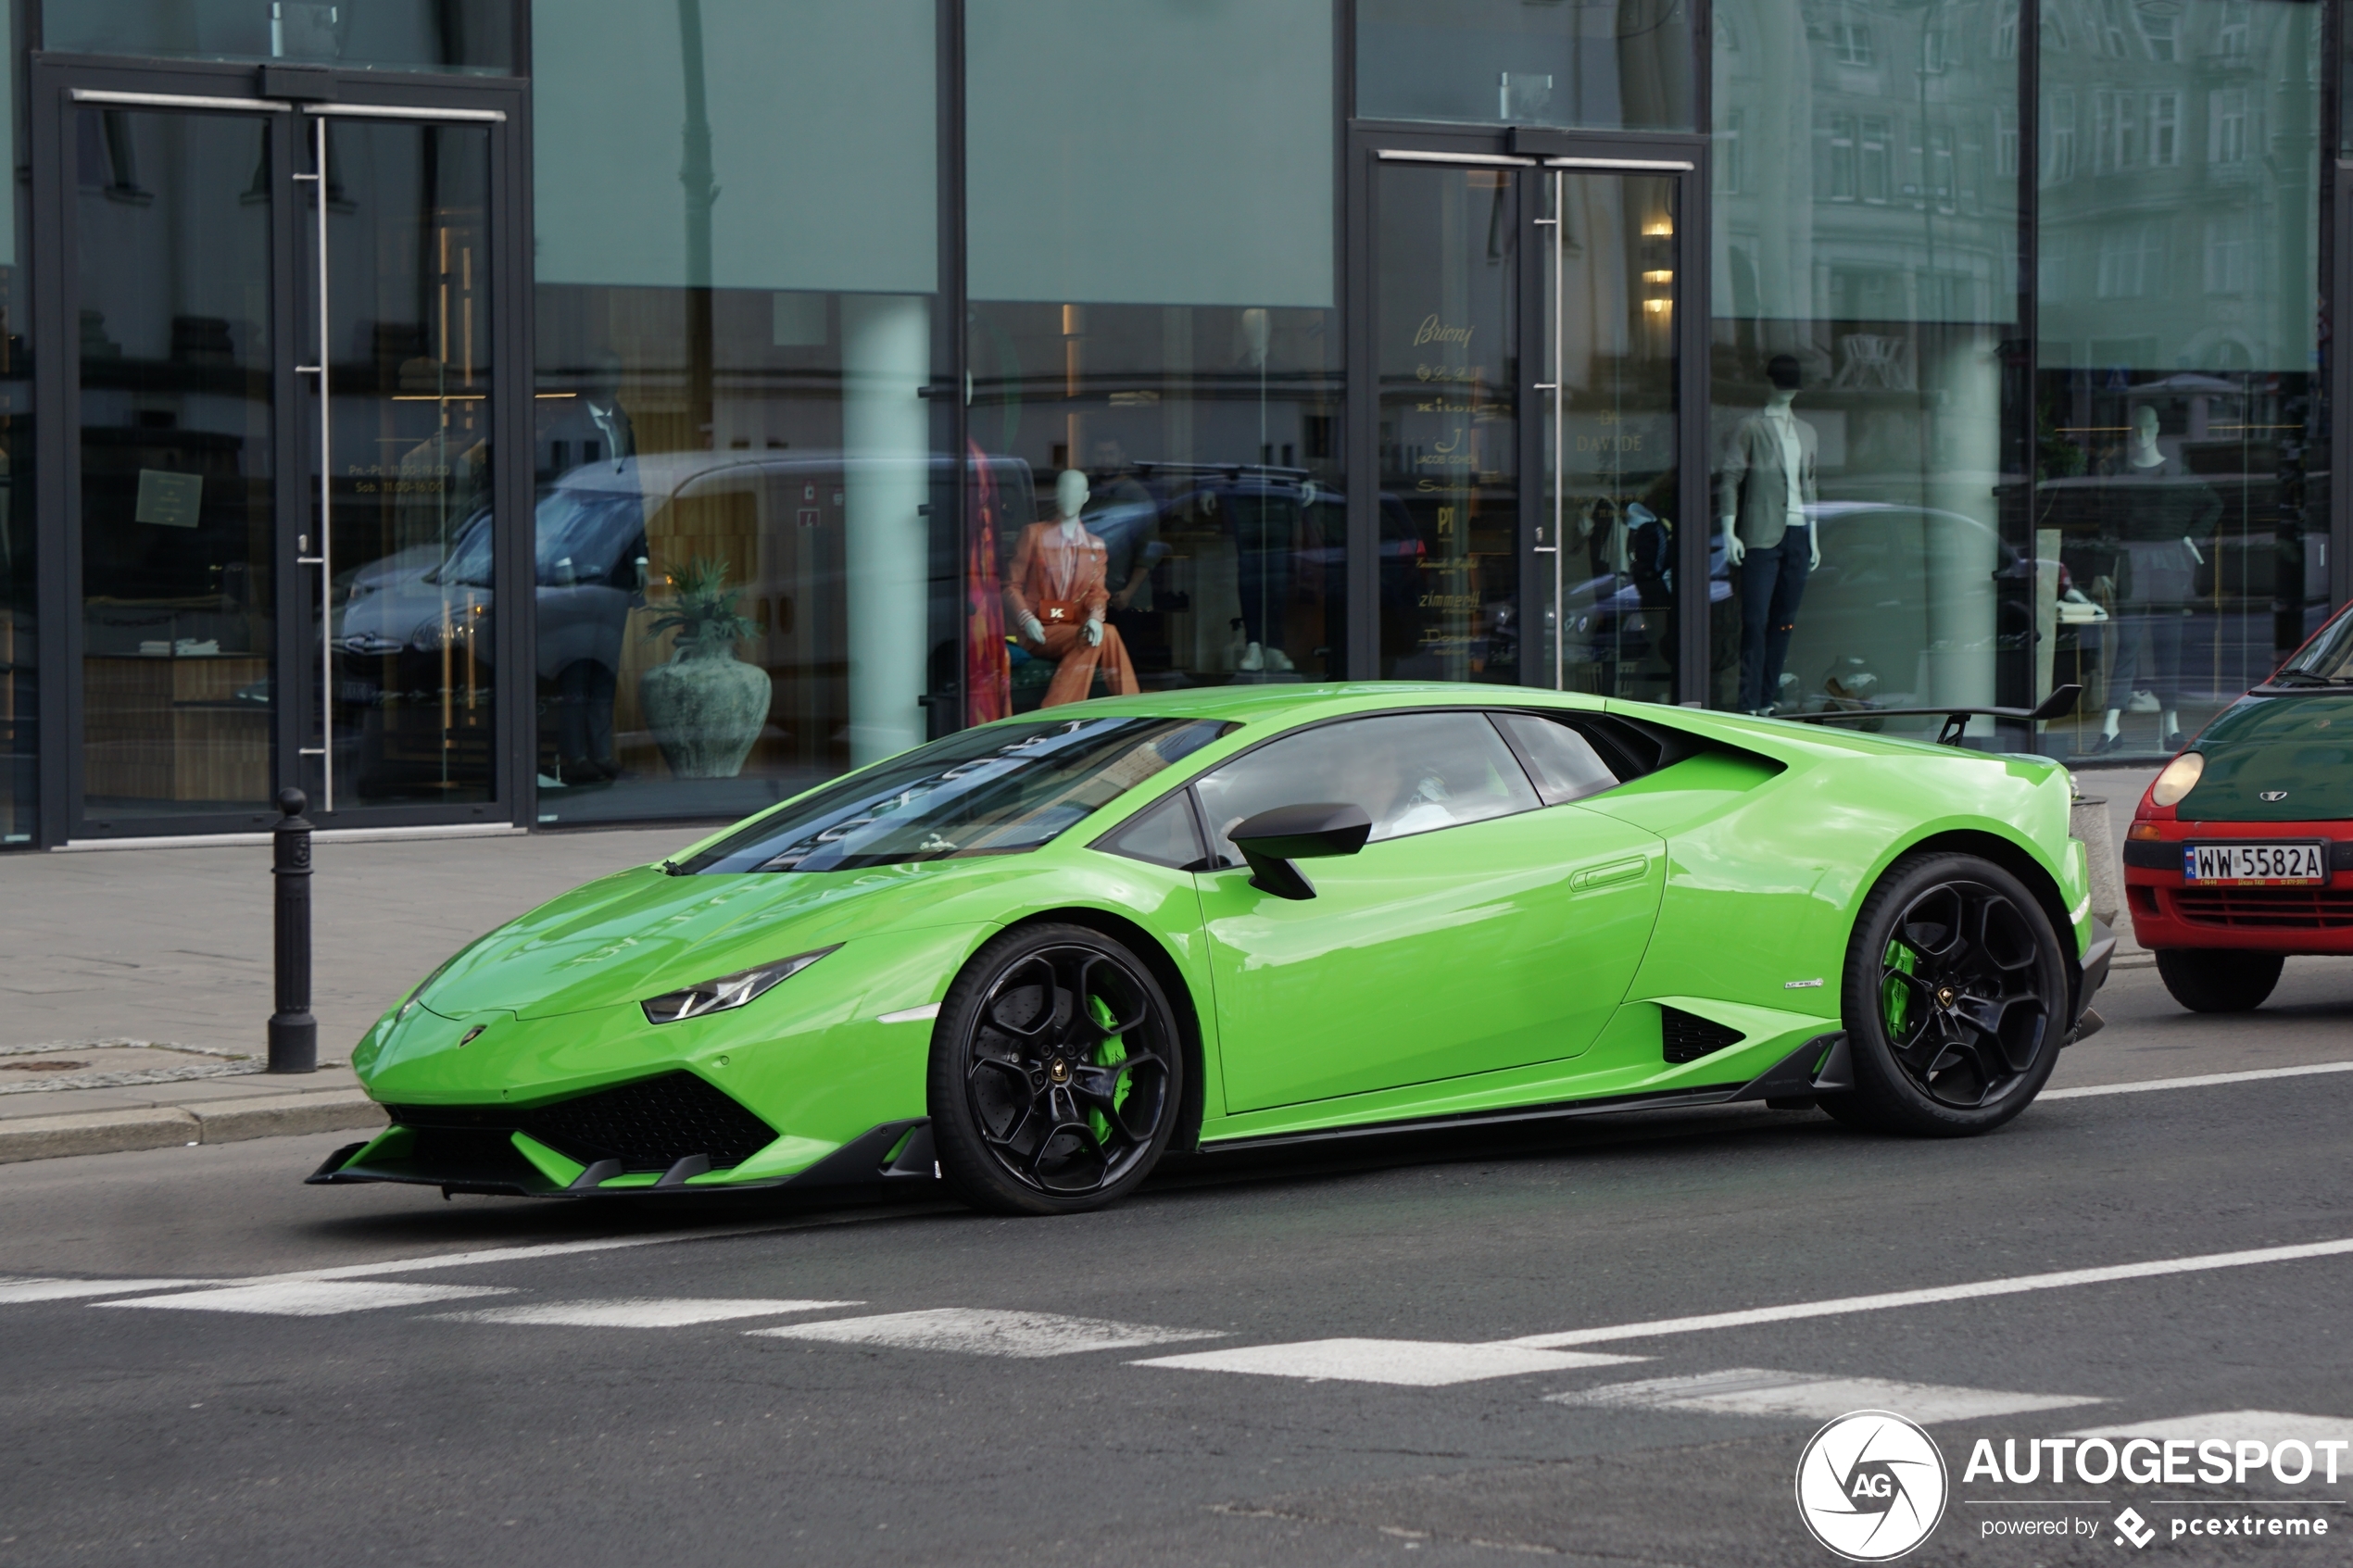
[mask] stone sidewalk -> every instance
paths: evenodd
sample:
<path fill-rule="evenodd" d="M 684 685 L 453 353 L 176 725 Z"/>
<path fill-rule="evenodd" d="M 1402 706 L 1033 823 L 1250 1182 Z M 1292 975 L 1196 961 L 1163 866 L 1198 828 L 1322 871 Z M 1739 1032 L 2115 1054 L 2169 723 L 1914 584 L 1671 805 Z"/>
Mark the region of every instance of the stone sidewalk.
<path fill-rule="evenodd" d="M 378 1125 L 384 1121 L 343 1063 L 360 1036 L 411 985 L 471 938 L 596 875 L 661 859 L 708 831 L 691 826 L 519 835 L 317 842 L 313 886 L 314 997 L 321 1072 L 283 1078 L 259 1073 L 273 1001 L 271 852 L 266 844 L 98 850 L 0 856 L 0 1161 Z"/>

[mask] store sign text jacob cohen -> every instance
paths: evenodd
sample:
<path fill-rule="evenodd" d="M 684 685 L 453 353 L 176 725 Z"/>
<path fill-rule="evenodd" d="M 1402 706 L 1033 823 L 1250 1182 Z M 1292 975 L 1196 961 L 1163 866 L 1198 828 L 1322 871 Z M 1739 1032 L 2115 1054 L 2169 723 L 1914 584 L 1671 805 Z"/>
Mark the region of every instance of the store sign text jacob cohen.
<path fill-rule="evenodd" d="M 2107 1537 L 2114 1547 L 2134 1551 L 2169 1541 L 2203 1543 L 2215 1537 L 2311 1538 L 2333 1533 L 2329 1516 L 2298 1509 L 2339 1502 L 2338 1498 L 2272 1498 L 2259 1505 L 2160 1498 L 2148 1500 L 2160 1516 L 2153 1521 L 2114 1492 L 2121 1487 L 2276 1485 L 2291 1487 L 2334 1486 L 2352 1461 L 2353 1439 L 2265 1441 L 2251 1437 L 2072 1437 L 1976 1438 L 1959 1481 L 1969 1504 L 2001 1511 L 1979 1520 L 1980 1537 Z M 1923 1428 L 1895 1412 L 1862 1410 L 1831 1421 L 1811 1438 L 1799 1461 L 1796 1492 L 1801 1516 L 1818 1542 L 1839 1556 L 1854 1562 L 1886 1562 L 1907 1553 L 1935 1531 L 1950 1498 L 1943 1454 Z M 2103 1488 L 2111 1496 L 2091 1505 L 2003 1499 L 1988 1494 L 2003 1485 Z"/>

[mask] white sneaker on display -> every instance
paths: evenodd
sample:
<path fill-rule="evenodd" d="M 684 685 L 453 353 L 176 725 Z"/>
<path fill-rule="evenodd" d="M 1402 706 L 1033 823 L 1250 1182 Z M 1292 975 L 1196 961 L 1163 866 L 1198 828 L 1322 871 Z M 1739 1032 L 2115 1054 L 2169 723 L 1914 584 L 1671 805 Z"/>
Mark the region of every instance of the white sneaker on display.
<path fill-rule="evenodd" d="M 1266 670 L 1277 672 L 1288 672 L 1295 670 L 1295 665 L 1280 648 L 1268 646 L 1263 651 Z"/>
<path fill-rule="evenodd" d="M 1260 672 L 1266 667 L 1261 644 L 1251 642 L 1238 663 L 1238 669 L 1242 672 Z"/>

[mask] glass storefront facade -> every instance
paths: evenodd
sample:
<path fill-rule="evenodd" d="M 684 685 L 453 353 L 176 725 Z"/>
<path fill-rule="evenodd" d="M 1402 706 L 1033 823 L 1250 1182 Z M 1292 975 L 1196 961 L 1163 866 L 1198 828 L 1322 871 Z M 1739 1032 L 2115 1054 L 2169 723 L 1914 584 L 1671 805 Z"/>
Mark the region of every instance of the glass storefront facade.
<path fill-rule="evenodd" d="M 24 271 L 25 195 L 20 183 L 0 209 L 7 229 L 0 237 L 0 848 L 31 846 L 38 836 L 40 672 L 40 605 L 32 442 L 29 311 Z M 0 125 L 6 125 L 12 168 L 22 156 L 17 73 L 10 71 L 0 89 Z"/>
<path fill-rule="evenodd" d="M 1751 711 L 1812 710 L 1827 705 L 1992 705 L 2004 695 L 2001 664 L 2025 634 L 2017 621 L 2018 552 L 2006 545 L 2003 490 L 2021 457 L 2007 431 L 2006 369 L 2020 334 L 2019 58 L 2003 0 L 1857 0 L 1834 7 L 1799 7 L 1776 0 L 1718 0 L 1716 9 L 1708 438 L 1718 474 L 1711 509 L 1708 705 Z M 1778 488 L 1784 441 L 1797 444 L 1799 509 Z"/>
<path fill-rule="evenodd" d="M 974 0 L 964 7 L 968 417 L 975 478 L 969 538 L 974 652 L 965 714 L 975 721 L 1096 694 L 1217 684 L 1329 680 L 1344 672 L 1346 509 L 1340 434 L 1344 365 L 1334 247 L 1333 31 L 1327 0 Z M 1101 542 L 1078 559 L 1063 542 L 1074 496 L 1079 528 Z M 1046 625 L 1040 603 L 1073 601 L 1077 626 Z"/>
<path fill-rule="evenodd" d="M 0 248 L 0 822 L 9 846 L 254 828 L 292 783 L 330 827 L 729 820 L 961 726 L 1114 692 L 1370 678 L 1519 684 L 1765 713 L 2033 704 L 2066 684 L 2083 695 L 2063 720 L 1973 720 L 1967 744 L 2126 763 L 2166 756 L 2342 602 L 2346 534 L 2329 479 L 2336 165 L 2322 149 L 2346 28 L 2321 0 L 18 0 L 7 122 L 26 169 Z"/>
<path fill-rule="evenodd" d="M 934 561 L 934 536 L 949 538 L 955 484 L 935 392 L 941 374 L 935 12 L 932 0 L 880 0 L 855 7 L 727 0 L 654 7 L 626 0 L 545 0 L 535 8 L 534 555 L 536 821 L 736 817 L 926 739 L 935 621 L 950 639 L 953 552 Z"/>
<path fill-rule="evenodd" d="M 64 52 L 222 61 L 278 61 L 342 69 L 506 74 L 517 69 L 516 22 L 511 0 L 41 0 L 43 48 Z"/>
<path fill-rule="evenodd" d="M 2171 752 L 2316 628 L 2327 611 L 2325 471 L 2318 330 L 2322 7 L 2301 0 L 2226 0 L 2119 28 L 2047 20 L 2042 41 L 2034 480 L 2032 526 L 2107 620 L 2061 653 L 2064 677 L 2085 684 L 2074 752 Z"/>

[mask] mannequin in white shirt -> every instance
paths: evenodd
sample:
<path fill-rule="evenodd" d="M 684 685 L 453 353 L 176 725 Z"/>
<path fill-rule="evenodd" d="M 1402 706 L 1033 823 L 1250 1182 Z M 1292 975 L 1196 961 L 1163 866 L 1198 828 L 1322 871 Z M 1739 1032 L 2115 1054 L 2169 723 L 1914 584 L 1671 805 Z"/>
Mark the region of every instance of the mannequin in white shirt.
<path fill-rule="evenodd" d="M 1808 575 L 1821 561 L 1820 543 L 1809 508 L 1818 497 L 1816 472 L 1818 439 L 1812 427 L 1796 417 L 1792 408 L 1802 379 L 1801 364 L 1793 355 L 1776 355 L 1766 368 L 1770 389 L 1764 408 L 1740 422 L 1727 448 L 1719 474 L 1718 513 L 1725 557 L 1741 612 L 1741 668 L 1738 707 L 1745 712 L 1770 713 L 1779 702 L 1782 671 Z"/>
<path fill-rule="evenodd" d="M 1806 514 L 1797 492 L 1801 450 L 1793 408 L 1796 387 L 1777 387 L 1769 394 L 1761 417 L 1774 423 L 1784 452 L 1785 470 L 1791 475 L 1792 516 L 1803 520 Z M 1738 534 L 1736 515 L 1727 511 L 1720 522 L 1728 566 L 1739 567 L 1745 554 L 1745 548 Z M 1809 571 L 1821 565 L 1818 534 L 1809 537 Z"/>

